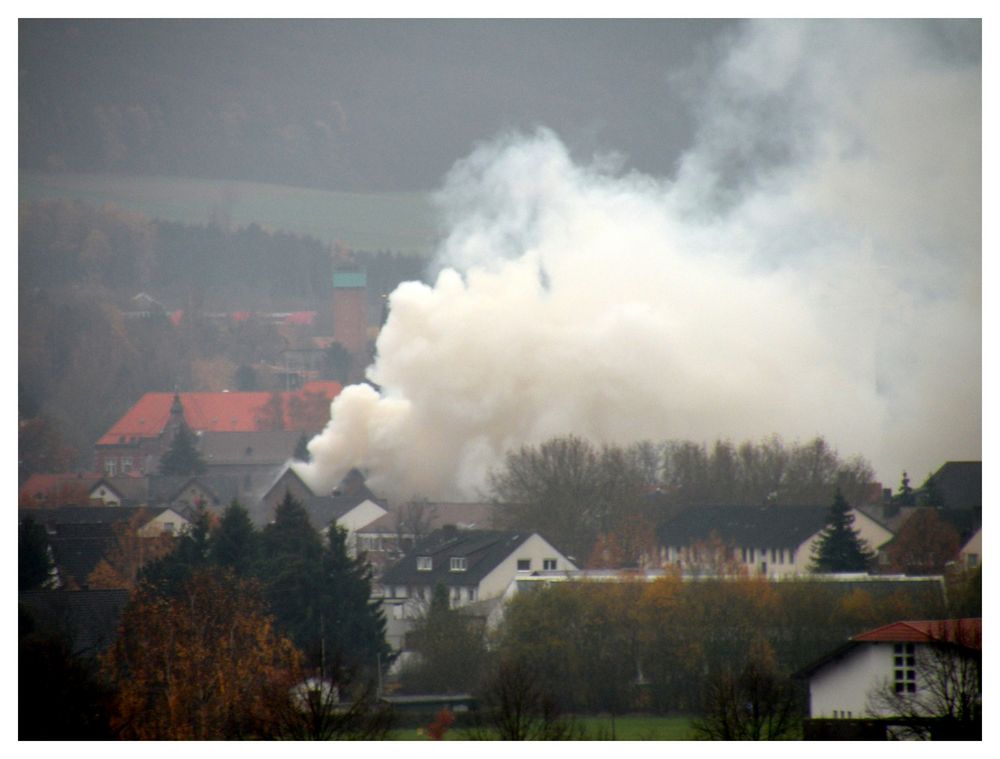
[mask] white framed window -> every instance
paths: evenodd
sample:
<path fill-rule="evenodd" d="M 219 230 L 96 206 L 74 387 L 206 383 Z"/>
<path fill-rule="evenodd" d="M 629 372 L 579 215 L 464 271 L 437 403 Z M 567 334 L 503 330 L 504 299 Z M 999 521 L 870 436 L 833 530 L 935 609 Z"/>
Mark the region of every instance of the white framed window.
<path fill-rule="evenodd" d="M 477 598 L 477 588 L 471 587 L 468 591 L 469 602 L 475 602 Z"/>
<path fill-rule="evenodd" d="M 543 570 L 557 570 L 557 560 L 553 558 L 549 559 L 543 559 Z"/>
<path fill-rule="evenodd" d="M 417 571 L 432 571 L 432 557 L 428 556 L 417 556 Z"/>
<path fill-rule="evenodd" d="M 896 643 L 894 647 L 894 685 L 896 693 L 915 693 L 917 688 L 916 683 L 916 667 L 915 644 L 911 643 Z"/>
<path fill-rule="evenodd" d="M 466 557 L 450 557 L 450 571 L 455 572 L 466 571 L 467 567 L 467 561 Z"/>
<path fill-rule="evenodd" d="M 110 477 L 114 477 L 117 472 L 117 460 L 113 458 L 109 458 L 105 460 L 105 470 L 106 474 Z"/>
<path fill-rule="evenodd" d="M 121 470 L 123 474 L 125 474 L 131 471 L 133 467 L 133 462 L 132 457 L 123 457 L 121 461 Z"/>
<path fill-rule="evenodd" d="M 531 559 L 517 559 L 517 571 L 531 571 Z"/>

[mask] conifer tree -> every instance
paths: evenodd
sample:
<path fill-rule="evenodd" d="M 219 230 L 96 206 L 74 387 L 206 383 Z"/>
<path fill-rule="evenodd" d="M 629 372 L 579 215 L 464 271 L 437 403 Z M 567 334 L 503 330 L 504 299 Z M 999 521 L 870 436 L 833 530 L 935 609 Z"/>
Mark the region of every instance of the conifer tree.
<path fill-rule="evenodd" d="M 379 604 L 371 599 L 371 570 L 363 556 L 352 557 L 347 548 L 346 531 L 332 523 L 326 544 L 310 523 L 305 507 L 288 493 L 275 511 L 275 521 L 265 528 L 259 572 L 271 610 L 281 628 L 289 634 L 306 657 L 306 664 L 328 678 L 342 683 L 387 665 L 391 653 L 385 641 L 385 623 Z"/>
<path fill-rule="evenodd" d="M 838 489 L 836 493 L 827 518 L 827 524 L 813 550 L 813 570 L 819 572 L 864 572 L 874 556 L 859 535 L 858 531 L 853 528 L 854 517 L 846 500 Z"/>
<path fill-rule="evenodd" d="M 209 543 L 209 554 L 213 564 L 231 568 L 239 577 L 248 577 L 256 567 L 260 536 L 253 524 L 246 510 L 235 498 L 224 512 L 218 526 L 211 536 Z"/>
<path fill-rule="evenodd" d="M 328 537 L 323 559 L 324 585 L 326 592 L 324 615 L 324 649 L 326 654 L 325 669 L 333 673 L 374 673 L 377 667 L 386 668 L 391 658 L 391 651 L 385 640 L 385 620 L 379 602 L 371 598 L 372 570 L 364 555 L 351 556 L 347 544 L 347 530 L 333 523 L 329 526 Z"/>
<path fill-rule="evenodd" d="M 206 470 L 206 465 L 195 445 L 194 436 L 185 424 L 180 424 L 169 448 L 160 460 L 159 471 L 160 475 L 169 475 L 182 476 L 203 474 Z"/>

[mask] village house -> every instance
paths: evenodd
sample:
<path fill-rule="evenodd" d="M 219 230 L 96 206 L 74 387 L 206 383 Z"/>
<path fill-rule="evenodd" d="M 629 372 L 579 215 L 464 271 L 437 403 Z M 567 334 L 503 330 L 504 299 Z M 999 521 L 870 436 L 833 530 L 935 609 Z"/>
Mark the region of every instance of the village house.
<path fill-rule="evenodd" d="M 967 619 L 900 621 L 856 635 L 843 645 L 800 671 L 798 676 L 808 681 L 810 698 L 809 715 L 812 720 L 853 720 L 878 719 L 883 730 L 895 718 L 911 718 L 916 714 L 941 718 L 939 702 L 944 690 L 950 689 L 949 698 L 970 697 L 977 705 L 981 697 L 981 664 L 982 618 Z M 962 677 L 955 674 L 962 668 L 961 659 L 969 666 Z M 899 713 L 899 707 L 906 709 L 907 714 Z"/>
<path fill-rule="evenodd" d="M 377 575 L 404 555 L 432 532 L 451 524 L 459 530 L 488 529 L 492 524 L 493 504 L 477 502 L 439 502 L 419 501 L 391 507 L 388 513 L 357 530 L 357 549 L 364 550 Z"/>
<path fill-rule="evenodd" d="M 380 599 L 386 612 L 388 643 L 398 650 L 403 646 L 406 632 L 429 605 L 436 586 L 441 585 L 447 590 L 452 609 L 501 598 L 517 574 L 538 571 L 574 570 L 578 567 L 539 533 L 522 531 L 461 530 L 451 524 L 434 532 L 385 572 L 373 591 L 373 595 Z"/>
<path fill-rule="evenodd" d="M 277 507 L 288 494 L 304 506 L 312 526 L 325 535 L 333 522 L 347 531 L 347 546 L 352 555 L 356 555 L 359 549 L 358 532 L 388 513 L 387 502 L 376 497 L 366 486 L 363 475 L 356 469 L 349 471 L 335 490 L 328 494 L 316 494 L 292 467 L 288 467 L 266 492 L 259 505 L 251 514 L 255 520 L 265 524 L 272 520 Z"/>
<path fill-rule="evenodd" d="M 178 429 L 184 423 L 194 434 L 198 451 L 206 467 L 205 478 L 214 478 L 211 488 L 227 504 L 233 496 L 245 503 L 255 503 L 291 459 L 301 438 L 319 431 L 328 419 L 330 401 L 340 392 L 339 382 L 309 382 L 296 392 L 147 393 L 95 443 L 95 466 L 110 482 L 124 476 L 155 476 L 158 472 L 160 458 L 169 448 Z"/>
<path fill-rule="evenodd" d="M 829 508 L 825 506 L 724 506 L 693 506 L 662 522 L 657 532 L 660 564 L 676 566 L 684 573 L 711 574 L 739 572 L 753 576 L 778 577 L 809 574 L 813 558 L 812 551 L 826 525 Z M 868 515 L 856 509 L 851 512 L 854 516 L 854 528 L 871 549 L 876 550 L 892 538 L 892 533 Z"/>

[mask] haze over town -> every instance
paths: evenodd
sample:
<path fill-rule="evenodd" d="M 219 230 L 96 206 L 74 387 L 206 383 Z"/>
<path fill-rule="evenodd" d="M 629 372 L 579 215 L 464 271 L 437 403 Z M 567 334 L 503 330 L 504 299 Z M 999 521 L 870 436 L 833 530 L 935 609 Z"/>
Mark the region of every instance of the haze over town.
<path fill-rule="evenodd" d="M 21 19 L 18 24 L 18 715 L 20 739 L 231 740 L 800 740 L 982 739 L 982 20 L 643 20 Z"/>

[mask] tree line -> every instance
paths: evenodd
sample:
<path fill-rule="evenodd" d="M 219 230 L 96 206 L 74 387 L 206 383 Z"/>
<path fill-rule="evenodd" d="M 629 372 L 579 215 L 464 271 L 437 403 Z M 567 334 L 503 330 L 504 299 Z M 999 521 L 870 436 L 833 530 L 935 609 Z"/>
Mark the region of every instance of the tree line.
<path fill-rule="evenodd" d="M 56 199 L 20 203 L 19 210 L 19 282 L 21 287 L 51 289 L 88 283 L 121 295 L 147 291 L 179 308 L 201 307 L 210 310 L 250 309 L 275 310 L 314 307 L 318 301 L 328 301 L 332 292 L 332 273 L 335 266 L 355 266 L 365 268 L 374 297 L 392 291 L 401 281 L 422 279 L 427 265 L 423 258 L 384 251 L 353 251 L 338 245 L 332 247 L 314 238 L 264 228 L 254 223 L 233 229 L 221 221 L 199 225 L 150 219 L 143 214 L 108 205 L 98 208 L 76 201 Z"/>
<path fill-rule="evenodd" d="M 655 530 L 660 521 L 680 508 L 714 504 L 739 505 L 829 505 L 838 490 L 850 506 L 865 502 L 874 477 L 871 465 L 861 455 L 843 459 L 822 437 L 789 444 L 776 435 L 757 441 L 718 440 L 710 446 L 689 441 L 641 442 L 628 446 L 606 445 L 599 447 L 576 436 L 564 436 L 512 450 L 490 476 L 488 490 L 498 527 L 540 531 L 579 563 L 591 566 L 636 566 L 655 546 Z"/>

